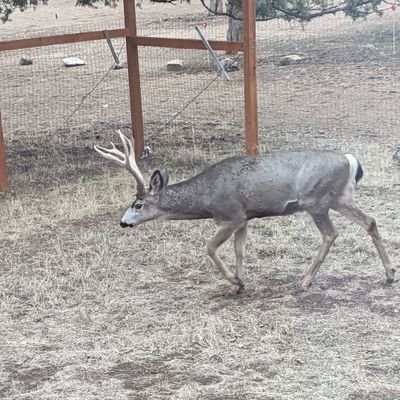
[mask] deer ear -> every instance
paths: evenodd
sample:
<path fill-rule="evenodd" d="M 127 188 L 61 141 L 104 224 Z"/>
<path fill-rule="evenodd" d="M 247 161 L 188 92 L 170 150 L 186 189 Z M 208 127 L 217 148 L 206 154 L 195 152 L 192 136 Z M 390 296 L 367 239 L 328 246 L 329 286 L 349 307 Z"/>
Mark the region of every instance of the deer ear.
<path fill-rule="evenodd" d="M 161 191 L 167 186 L 169 178 L 168 171 L 165 169 L 161 169 L 163 170 L 158 170 L 154 171 L 151 177 L 150 182 L 150 193 L 155 194 Z"/>

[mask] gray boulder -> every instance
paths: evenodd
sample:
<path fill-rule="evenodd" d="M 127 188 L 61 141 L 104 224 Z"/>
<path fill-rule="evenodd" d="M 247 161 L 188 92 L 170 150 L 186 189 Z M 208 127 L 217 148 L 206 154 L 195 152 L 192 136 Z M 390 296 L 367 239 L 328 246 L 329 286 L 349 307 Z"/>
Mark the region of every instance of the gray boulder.
<path fill-rule="evenodd" d="M 33 64 L 33 60 L 26 57 L 21 57 L 19 61 L 19 65 L 24 66 L 28 65 L 32 65 Z"/>
<path fill-rule="evenodd" d="M 167 71 L 181 71 L 185 68 L 184 67 L 182 60 L 176 59 L 175 59 L 167 62 Z"/>
<path fill-rule="evenodd" d="M 62 60 L 64 66 L 68 67 L 72 67 L 85 65 L 85 61 L 77 57 L 67 57 Z"/>
<path fill-rule="evenodd" d="M 279 61 L 279 65 L 284 66 L 300 63 L 300 62 L 305 58 L 301 56 L 296 54 L 291 54 L 293 55 L 288 55 L 281 57 Z"/>
<path fill-rule="evenodd" d="M 228 72 L 238 71 L 239 69 L 239 67 L 238 62 L 233 60 L 229 58 L 225 58 L 221 60 L 220 61 L 225 71 Z"/>

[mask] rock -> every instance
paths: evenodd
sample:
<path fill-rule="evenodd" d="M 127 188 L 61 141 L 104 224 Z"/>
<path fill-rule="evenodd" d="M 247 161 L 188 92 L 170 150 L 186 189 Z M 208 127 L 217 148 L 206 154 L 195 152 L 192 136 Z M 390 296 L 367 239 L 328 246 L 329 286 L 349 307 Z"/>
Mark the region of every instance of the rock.
<path fill-rule="evenodd" d="M 237 61 L 235 61 L 229 58 L 225 58 L 220 61 L 225 71 L 228 72 L 238 71 L 239 70 L 239 66 Z"/>
<path fill-rule="evenodd" d="M 176 59 L 168 61 L 167 66 L 167 70 L 170 71 L 182 71 L 184 67 L 182 61 L 178 59 Z"/>
<path fill-rule="evenodd" d="M 64 66 L 69 67 L 80 66 L 85 65 L 85 63 L 82 59 L 75 57 L 67 57 L 67 58 L 62 59 Z"/>
<path fill-rule="evenodd" d="M 123 69 L 128 67 L 127 62 L 121 62 L 123 63 L 115 64 L 114 64 L 112 68 L 115 70 Z"/>
<path fill-rule="evenodd" d="M 296 64 L 300 62 L 304 59 L 303 57 L 299 55 L 294 54 L 292 55 L 288 55 L 281 57 L 279 61 L 279 65 L 284 66 L 290 65 L 292 64 Z"/>
<path fill-rule="evenodd" d="M 21 57 L 19 61 L 19 65 L 24 66 L 28 65 L 32 65 L 33 64 L 33 60 L 26 57 Z"/>
<path fill-rule="evenodd" d="M 376 46 L 375 46 L 372 44 L 364 44 L 366 45 L 362 45 L 361 48 L 363 51 L 372 52 L 376 52 L 377 50 Z"/>

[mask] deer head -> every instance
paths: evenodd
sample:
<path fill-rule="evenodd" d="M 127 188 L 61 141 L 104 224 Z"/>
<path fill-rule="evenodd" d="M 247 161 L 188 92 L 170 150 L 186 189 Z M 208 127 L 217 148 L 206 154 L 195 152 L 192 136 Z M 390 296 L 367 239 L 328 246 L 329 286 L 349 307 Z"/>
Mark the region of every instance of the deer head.
<path fill-rule="evenodd" d="M 168 183 L 168 172 L 164 169 L 154 171 L 151 177 L 148 190 L 145 189 L 144 179 L 137 165 L 135 157 L 133 142 L 125 136 L 119 129 L 117 132 L 122 142 L 123 146 L 124 152 L 118 150 L 113 142 L 111 142 L 112 147 L 108 149 L 100 146 L 94 145 L 94 149 L 105 158 L 115 162 L 129 171 L 133 176 L 136 182 L 137 191 L 136 192 L 136 197 L 132 204 L 123 215 L 120 224 L 121 227 L 133 227 L 148 221 L 158 218 L 162 213 L 158 206 L 160 194 L 164 190 Z"/>

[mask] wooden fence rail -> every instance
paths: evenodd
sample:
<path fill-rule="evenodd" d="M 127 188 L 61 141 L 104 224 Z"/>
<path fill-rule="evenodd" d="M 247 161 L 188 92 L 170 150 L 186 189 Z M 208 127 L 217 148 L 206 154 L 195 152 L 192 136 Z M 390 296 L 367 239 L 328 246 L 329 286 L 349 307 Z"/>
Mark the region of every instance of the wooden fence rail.
<path fill-rule="evenodd" d="M 90 32 L 86 32 L 70 34 L 66 34 L 42 37 L 6 41 L 0 42 L 0 52 L 38 47 L 67 44 L 82 42 L 87 41 L 92 41 L 105 39 L 104 32 L 102 31 L 94 31 Z M 109 30 L 108 33 L 110 38 L 124 38 L 129 36 L 129 31 L 126 27 L 121 29 L 117 29 Z"/>
<path fill-rule="evenodd" d="M 104 31 L 94 31 L 74 34 L 66 34 L 34 38 L 6 41 L 0 42 L 0 52 L 47 46 L 56 45 L 69 44 L 87 41 L 101 40 L 105 39 Z M 135 46 L 159 47 L 183 49 L 206 50 L 205 46 L 201 40 L 191 39 L 182 39 L 158 37 L 148 37 L 138 36 L 132 40 Z M 209 43 L 214 50 L 234 52 L 243 51 L 244 46 L 242 42 L 231 42 L 210 40 Z M 129 30 L 126 28 L 107 30 L 110 39 L 129 37 Z"/>

